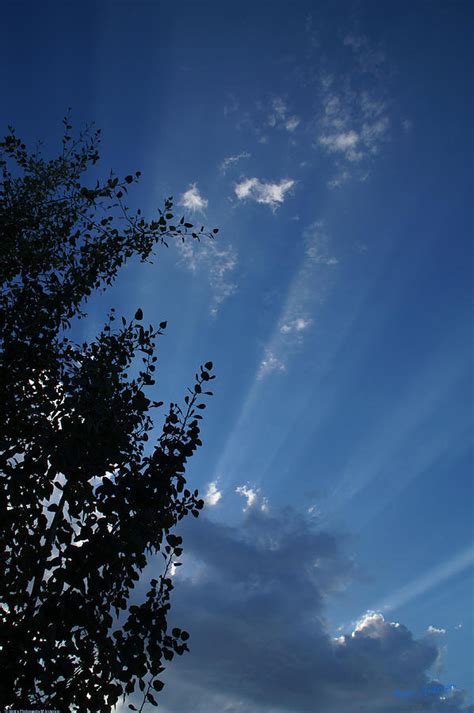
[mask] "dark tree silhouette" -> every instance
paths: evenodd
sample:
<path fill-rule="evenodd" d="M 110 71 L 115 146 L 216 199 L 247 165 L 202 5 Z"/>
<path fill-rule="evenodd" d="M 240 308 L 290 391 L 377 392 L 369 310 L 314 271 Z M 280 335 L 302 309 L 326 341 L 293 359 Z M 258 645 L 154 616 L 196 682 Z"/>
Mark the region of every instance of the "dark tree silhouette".
<path fill-rule="evenodd" d="M 0 581 L 0 707 L 59 709 L 63 711 L 110 711 L 120 698 L 141 690 L 144 700 L 156 705 L 153 693 L 164 687 L 159 678 L 164 662 L 187 650 L 188 632 L 166 629 L 172 583 L 168 568 L 182 552 L 182 541 L 172 529 L 188 512 L 197 517 L 203 505 L 196 490 L 189 492 L 184 476 L 186 461 L 201 444 L 199 423 L 205 384 L 213 378 L 211 361 L 202 366 L 182 406 L 171 402 L 161 434 L 153 448 L 147 443 L 153 424 L 150 411 L 163 405 L 145 395 L 154 382 L 156 337 L 167 327 L 163 321 L 157 330 L 143 325 L 142 309 L 137 310 L 133 320 L 117 320 L 113 309 L 99 335 L 90 343 L 76 344 L 71 337 L 71 321 L 85 317 L 84 306 L 92 292 L 107 289 L 125 262 L 135 256 L 147 262 L 154 248 L 172 239 L 201 239 L 218 231 L 195 230 L 184 218 L 174 220 L 172 199 L 168 199 L 156 219 L 149 221 L 126 207 L 127 187 L 138 180 L 139 172 L 120 180 L 113 175 L 89 188 L 83 183 L 84 173 L 97 163 L 100 132 L 88 128 L 73 140 L 68 117 L 59 157 L 46 161 L 39 152 L 29 152 L 12 129 L 0 145 L 1 186 L 0 191 L 0 393 L 2 405 L 0 447 L 0 550 L 3 564 Z M 141 604 L 130 605 L 131 594 L 150 556 L 158 552 L 164 556 L 163 574 L 152 580 Z"/>

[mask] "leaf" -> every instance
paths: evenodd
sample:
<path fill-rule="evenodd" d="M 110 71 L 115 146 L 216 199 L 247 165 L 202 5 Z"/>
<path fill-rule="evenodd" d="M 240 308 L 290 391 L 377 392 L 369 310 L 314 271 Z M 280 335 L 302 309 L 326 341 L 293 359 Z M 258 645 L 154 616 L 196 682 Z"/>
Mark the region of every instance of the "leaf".
<path fill-rule="evenodd" d="M 167 321 L 164 321 L 159 324 L 160 329 L 166 329 L 167 325 Z"/>
<path fill-rule="evenodd" d="M 125 177 L 125 182 L 129 184 L 133 182 L 133 176 L 129 175 Z"/>
<path fill-rule="evenodd" d="M 165 684 L 161 681 L 161 680 L 157 679 L 152 683 L 153 688 L 158 692 L 162 690 L 163 689 Z"/>
<path fill-rule="evenodd" d="M 205 369 L 208 371 L 212 370 L 213 366 L 213 363 L 210 361 L 209 361 L 205 363 Z"/>
<path fill-rule="evenodd" d="M 135 315 L 135 319 L 138 320 L 142 320 L 143 316 L 143 312 L 141 308 L 140 308 L 136 311 Z"/>
<path fill-rule="evenodd" d="M 147 700 L 151 703 L 156 706 L 158 705 L 156 700 L 152 694 L 151 693 L 147 693 Z"/>

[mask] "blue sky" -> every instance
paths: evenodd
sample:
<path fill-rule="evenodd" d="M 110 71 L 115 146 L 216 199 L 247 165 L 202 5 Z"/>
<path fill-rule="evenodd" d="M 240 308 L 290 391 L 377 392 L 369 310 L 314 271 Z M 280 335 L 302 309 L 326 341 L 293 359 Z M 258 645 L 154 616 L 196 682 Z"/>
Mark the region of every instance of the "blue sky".
<path fill-rule="evenodd" d="M 111 292 L 91 302 L 83 335 L 91 339 L 111 305 L 129 317 L 141 306 L 149 322 L 169 321 L 166 336 L 160 339 L 157 396 L 171 401 L 182 397 L 199 364 L 212 358 L 218 376 L 203 427 L 204 446 L 189 464 L 188 479 L 208 497 L 203 517 L 183 526 L 186 554 L 176 576 L 174 619 L 191 633 L 191 653 L 171 664 L 162 698 L 163 712 L 292 713 L 319 710 L 328 713 L 471 710 L 473 657 L 472 230 L 472 4 L 467 2 L 256 2 L 248 3 L 81 2 L 9 3 L 3 7 L 1 118 L 29 142 L 44 138 L 46 152 L 59 146 L 62 117 L 69 106 L 76 126 L 94 120 L 104 133 L 101 165 L 105 174 L 143 171 L 134 199 L 150 216 L 169 194 L 188 217 L 220 231 L 215 241 L 160 249 L 153 265 L 128 264 Z M 420 694 L 431 681 L 456 686 L 448 695 Z M 397 690 L 413 693 L 401 699 Z"/>

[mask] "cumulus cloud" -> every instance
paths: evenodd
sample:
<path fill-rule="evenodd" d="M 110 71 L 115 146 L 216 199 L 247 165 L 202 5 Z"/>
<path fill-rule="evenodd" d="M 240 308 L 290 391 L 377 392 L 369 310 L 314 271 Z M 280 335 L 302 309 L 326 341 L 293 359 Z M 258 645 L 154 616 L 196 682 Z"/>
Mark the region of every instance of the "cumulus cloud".
<path fill-rule="evenodd" d="M 224 174 L 228 171 L 227 170 L 243 159 L 250 158 L 251 154 L 245 150 L 239 154 L 225 158 L 221 164 L 220 167 L 221 172 Z"/>
<path fill-rule="evenodd" d="M 207 505 L 212 507 L 217 505 L 220 500 L 222 496 L 222 492 L 217 489 L 217 483 L 214 481 L 209 483 L 206 492 L 204 496 L 204 500 Z"/>
<path fill-rule="evenodd" d="M 317 709 L 329 713 L 401 713 L 400 697 L 404 695 L 403 710 L 409 713 L 468 713 L 463 692 L 453 689 L 446 693 L 414 696 L 428 686 L 442 685 L 428 674 L 437 657 L 436 636 L 417 639 L 403 623 L 388 620 L 379 612 L 368 612 L 349 630 L 334 637 L 325 619 L 325 608 L 332 597 L 344 595 L 356 570 L 353 561 L 344 554 L 341 541 L 336 535 L 316 529 L 311 519 L 289 509 L 271 514 L 254 505 L 246 510 L 243 521 L 237 525 L 212 522 L 203 515 L 197 523 L 184 521 L 180 530 L 185 542 L 186 552 L 195 564 L 194 574 L 185 566 L 178 572 L 173 601 L 172 618 L 191 632 L 190 651 L 166 673 L 167 684 L 160 701 L 168 713 L 208 713 L 213 710 L 244 713 L 313 713 Z"/>
<path fill-rule="evenodd" d="M 235 185 L 235 194 L 239 200 L 252 199 L 258 203 L 268 205 L 273 209 L 275 209 L 284 202 L 286 195 L 294 185 L 295 181 L 291 179 L 282 179 L 279 183 L 265 182 L 255 177 L 244 179 Z"/>
<path fill-rule="evenodd" d="M 187 209 L 193 212 L 201 212 L 207 208 L 208 204 L 208 200 L 203 197 L 200 193 L 196 183 L 190 185 L 188 190 L 183 193 L 180 198 L 179 203 L 181 205 Z"/>

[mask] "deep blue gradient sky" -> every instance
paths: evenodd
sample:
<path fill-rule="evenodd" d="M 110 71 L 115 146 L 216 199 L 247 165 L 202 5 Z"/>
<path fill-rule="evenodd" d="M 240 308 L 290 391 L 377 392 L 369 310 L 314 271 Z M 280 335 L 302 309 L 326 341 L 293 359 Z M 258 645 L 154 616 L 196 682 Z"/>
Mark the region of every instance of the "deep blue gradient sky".
<path fill-rule="evenodd" d="M 189 465 L 188 479 L 208 497 L 204 517 L 185 526 L 185 564 L 176 574 L 174 617 L 191 632 L 191 653 L 171 665 L 162 699 L 164 713 L 245 713 L 465 711 L 472 700 L 473 640 L 473 444 L 472 333 L 473 7 L 471 2 L 178 2 L 117 2 L 5 2 L 2 13 L 0 118 L 28 142 L 44 138 L 46 153 L 59 147 L 62 117 L 70 106 L 75 126 L 94 120 L 103 132 L 101 169 L 144 174 L 133 198 L 150 216 L 169 194 L 190 218 L 221 230 L 214 243 L 159 249 L 154 265 L 128 265 L 111 291 L 91 303 L 83 335 L 92 339 L 112 304 L 129 318 L 141 306 L 148 322 L 168 321 L 167 333 L 159 342 L 160 367 L 156 398 L 181 399 L 199 364 L 212 358 L 218 375 L 203 427 L 204 446 Z M 418 694 L 432 680 L 457 687 L 444 697 Z M 419 692 L 401 700 L 394 690 Z"/>

